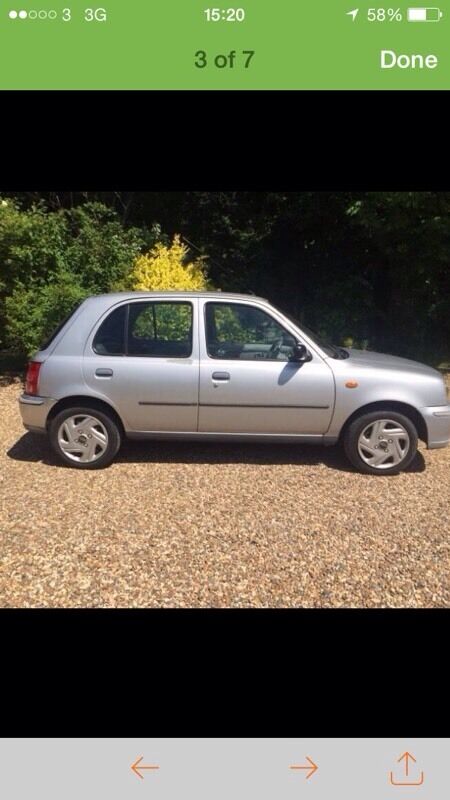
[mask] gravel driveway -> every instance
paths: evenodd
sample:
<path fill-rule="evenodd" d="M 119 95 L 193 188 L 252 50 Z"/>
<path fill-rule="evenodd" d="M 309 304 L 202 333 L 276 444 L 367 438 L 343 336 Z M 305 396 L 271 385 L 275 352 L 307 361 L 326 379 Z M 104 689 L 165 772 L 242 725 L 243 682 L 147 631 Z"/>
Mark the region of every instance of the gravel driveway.
<path fill-rule="evenodd" d="M 336 606 L 450 606 L 450 448 L 430 453 L 422 448 L 410 472 L 394 477 L 363 476 L 352 470 L 339 450 L 303 446 L 126 442 L 115 464 L 100 472 L 82 472 L 58 466 L 45 439 L 24 431 L 16 402 L 21 389 L 19 382 L 0 386 L 0 606 L 50 607 L 245 606 L 331 607 Z"/>

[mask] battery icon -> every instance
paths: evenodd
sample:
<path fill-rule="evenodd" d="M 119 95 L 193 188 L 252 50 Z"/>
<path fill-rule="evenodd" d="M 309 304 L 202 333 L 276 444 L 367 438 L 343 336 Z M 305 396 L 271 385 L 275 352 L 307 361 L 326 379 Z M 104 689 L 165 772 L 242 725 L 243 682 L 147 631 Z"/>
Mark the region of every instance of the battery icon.
<path fill-rule="evenodd" d="M 436 22 L 440 21 L 443 16 L 443 12 L 438 8 L 407 8 L 407 18 L 408 22 Z"/>

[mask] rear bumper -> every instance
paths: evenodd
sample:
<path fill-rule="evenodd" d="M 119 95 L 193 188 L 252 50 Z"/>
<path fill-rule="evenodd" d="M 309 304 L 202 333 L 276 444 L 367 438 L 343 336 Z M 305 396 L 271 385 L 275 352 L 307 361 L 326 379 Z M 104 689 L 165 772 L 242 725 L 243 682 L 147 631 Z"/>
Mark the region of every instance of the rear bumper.
<path fill-rule="evenodd" d="M 428 449 L 434 449 L 447 446 L 450 442 L 450 404 L 438 407 L 436 406 L 421 408 L 420 411 L 425 421 L 427 427 L 428 437 L 427 445 Z"/>
<path fill-rule="evenodd" d="M 41 433 L 46 433 L 46 423 L 49 411 L 57 401 L 51 398 L 42 397 L 23 394 L 19 399 L 19 406 L 22 419 L 25 428 L 30 431 Z"/>

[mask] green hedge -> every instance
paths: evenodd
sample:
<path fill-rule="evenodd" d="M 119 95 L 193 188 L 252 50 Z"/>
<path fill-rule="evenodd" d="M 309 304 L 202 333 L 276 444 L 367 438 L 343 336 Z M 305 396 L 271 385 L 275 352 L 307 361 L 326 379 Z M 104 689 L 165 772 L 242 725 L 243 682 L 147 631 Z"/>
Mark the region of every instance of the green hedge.
<path fill-rule="evenodd" d="M 42 202 L 24 211 L 14 199 L 0 199 L 0 349 L 32 354 L 58 323 L 77 303 L 88 295 L 111 291 L 121 285 L 129 272 L 136 256 L 154 244 L 160 230 L 124 226 L 115 211 L 97 202 L 91 202 L 73 209 L 49 211 Z"/>

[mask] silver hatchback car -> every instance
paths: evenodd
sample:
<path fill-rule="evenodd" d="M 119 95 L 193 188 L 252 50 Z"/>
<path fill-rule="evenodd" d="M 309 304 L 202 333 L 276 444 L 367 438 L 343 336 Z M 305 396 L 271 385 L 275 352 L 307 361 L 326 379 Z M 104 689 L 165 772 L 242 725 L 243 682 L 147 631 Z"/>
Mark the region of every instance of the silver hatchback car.
<path fill-rule="evenodd" d="M 351 464 L 364 473 L 391 475 L 409 466 L 416 452 L 418 437 L 431 449 L 447 446 L 450 439 L 450 409 L 441 373 L 423 364 L 397 357 L 331 345 L 260 297 L 222 293 L 131 292 L 89 297 L 59 327 L 28 365 L 25 392 L 19 400 L 23 423 L 28 430 L 48 434 L 54 450 L 66 465 L 86 469 L 105 467 L 114 459 L 123 438 L 177 438 L 197 440 L 237 440 L 334 444 L 341 440 Z"/>

